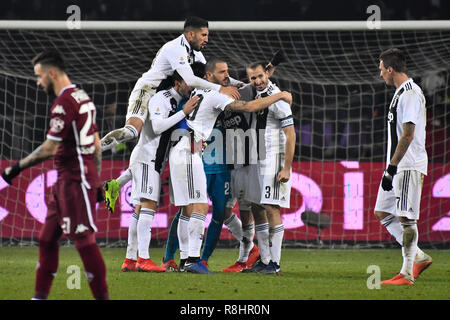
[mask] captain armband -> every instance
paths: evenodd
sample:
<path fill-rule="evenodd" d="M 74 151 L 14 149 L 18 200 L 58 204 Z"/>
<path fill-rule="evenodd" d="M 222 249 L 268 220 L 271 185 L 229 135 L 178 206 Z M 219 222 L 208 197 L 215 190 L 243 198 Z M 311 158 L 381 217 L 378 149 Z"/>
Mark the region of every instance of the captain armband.
<path fill-rule="evenodd" d="M 285 118 L 281 119 L 280 120 L 281 128 L 284 128 L 289 126 L 294 125 L 294 121 L 292 115 L 289 116 Z"/>

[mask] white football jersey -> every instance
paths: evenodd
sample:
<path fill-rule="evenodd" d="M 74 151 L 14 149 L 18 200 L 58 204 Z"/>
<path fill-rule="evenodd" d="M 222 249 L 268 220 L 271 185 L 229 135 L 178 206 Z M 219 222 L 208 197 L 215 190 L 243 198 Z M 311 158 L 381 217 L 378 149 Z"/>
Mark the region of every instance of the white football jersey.
<path fill-rule="evenodd" d="M 421 89 L 412 79 L 408 79 L 397 88 L 389 108 L 388 119 L 388 134 L 387 157 L 387 166 L 395 152 L 399 140 L 403 133 L 403 124 L 409 122 L 415 123 L 414 137 L 405 154 L 398 165 L 398 170 L 416 170 L 426 175 L 427 171 L 428 159 L 425 147 L 425 142 L 426 134 L 425 130 L 426 122 L 426 115 L 425 98 Z"/>
<path fill-rule="evenodd" d="M 149 112 L 140 134 L 139 140 L 135 148 L 139 148 L 139 151 L 136 155 L 135 161 L 147 163 L 151 162 L 155 162 L 155 170 L 159 171 L 160 168 L 163 167 L 165 161 L 170 139 L 171 130 L 167 130 L 161 134 L 157 134 L 153 131 L 152 120 L 157 118 L 166 119 L 175 113 L 178 105 L 182 98 L 183 97 L 172 88 L 171 89 L 158 92 L 150 99 L 148 106 Z"/>
<path fill-rule="evenodd" d="M 177 68 L 185 66 L 197 61 L 206 64 L 206 61 L 202 53 L 203 52 L 192 50 L 188 42 L 182 33 L 179 37 L 166 43 L 160 48 L 155 57 L 149 70 L 142 75 L 138 82 L 139 83 L 148 84 L 157 88 L 161 81 L 172 75 Z"/>
<path fill-rule="evenodd" d="M 258 137 L 261 136 L 260 130 L 265 130 L 264 134 L 265 144 L 265 152 L 273 154 L 284 153 L 285 149 L 286 137 L 282 129 L 287 126 L 293 125 L 293 120 L 291 108 L 289 104 L 283 100 L 279 100 L 271 105 L 267 108 L 256 112 L 256 128 Z M 261 91 L 257 91 L 256 99 L 268 96 L 280 92 L 279 88 L 269 80 L 267 88 Z M 259 145 L 258 150 L 261 154 L 262 149 Z M 260 159 L 264 159 L 264 156 L 260 154 Z"/>
<path fill-rule="evenodd" d="M 204 140 L 205 142 L 210 137 L 218 116 L 224 110 L 226 106 L 234 101 L 234 99 L 217 91 L 206 89 L 196 89 L 191 93 L 191 97 L 199 96 L 198 105 L 186 118 L 186 123 L 194 132 L 194 136 L 196 141 Z"/>

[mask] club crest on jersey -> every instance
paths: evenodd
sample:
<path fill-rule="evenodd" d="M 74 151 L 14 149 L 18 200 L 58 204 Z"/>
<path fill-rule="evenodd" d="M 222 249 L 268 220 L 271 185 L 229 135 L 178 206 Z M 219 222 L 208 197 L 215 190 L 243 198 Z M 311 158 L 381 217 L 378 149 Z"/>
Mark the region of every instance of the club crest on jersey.
<path fill-rule="evenodd" d="M 185 64 L 185 58 L 184 57 L 180 57 L 179 59 L 179 63 L 181 64 Z"/>
<path fill-rule="evenodd" d="M 67 115 L 66 114 L 66 113 L 62 105 L 58 105 L 53 109 L 52 113 L 57 114 Z"/>
<path fill-rule="evenodd" d="M 64 122 L 62 119 L 55 117 L 57 118 L 52 118 L 50 121 L 50 125 L 51 129 L 54 133 L 58 133 L 62 131 L 64 128 Z"/>

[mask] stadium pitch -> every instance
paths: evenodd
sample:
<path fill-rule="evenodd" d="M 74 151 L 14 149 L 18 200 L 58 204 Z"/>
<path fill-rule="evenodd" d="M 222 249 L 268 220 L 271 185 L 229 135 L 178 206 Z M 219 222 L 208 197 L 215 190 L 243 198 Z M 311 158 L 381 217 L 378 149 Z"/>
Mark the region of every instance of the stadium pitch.
<path fill-rule="evenodd" d="M 209 275 L 170 272 L 164 273 L 120 272 L 120 266 L 124 260 L 125 248 L 101 248 L 107 268 L 107 280 L 111 299 L 116 300 L 294 300 L 450 300 L 450 250 L 425 250 L 432 256 L 434 261 L 431 267 L 418 278 L 414 286 L 381 286 L 377 289 L 377 281 L 388 279 L 398 273 L 402 263 L 401 249 L 284 249 L 282 255 L 282 276 L 257 274 L 225 273 L 219 271 L 235 262 L 238 253 L 237 249 L 216 249 L 209 261 L 209 268 L 216 273 Z M 33 295 L 35 276 L 35 269 L 38 258 L 38 247 L 0 247 L 0 300 L 29 300 Z M 49 300 L 91 300 L 92 296 L 85 276 L 83 265 L 74 247 L 61 247 L 59 268 L 49 296 Z M 164 251 L 160 248 L 150 248 L 151 257 L 156 263 L 160 264 Z"/>

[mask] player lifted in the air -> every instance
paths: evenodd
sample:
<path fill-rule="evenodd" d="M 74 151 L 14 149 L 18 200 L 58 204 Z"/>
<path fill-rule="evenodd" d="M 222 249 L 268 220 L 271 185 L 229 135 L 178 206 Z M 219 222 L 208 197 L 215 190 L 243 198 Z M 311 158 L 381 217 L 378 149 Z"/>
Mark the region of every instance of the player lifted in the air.
<path fill-rule="evenodd" d="M 132 175 L 132 202 L 141 205 L 140 212 L 134 213 L 130 222 L 126 258 L 122 266 L 122 271 L 164 272 L 166 268 L 156 265 L 150 258 L 149 249 L 153 219 L 155 214 L 160 196 L 161 180 L 160 175 L 164 168 L 172 130 L 175 125 L 194 109 L 197 104 L 197 98 L 191 99 L 184 104 L 183 109 L 177 112 L 177 108 L 182 100 L 189 98 L 192 88 L 186 84 L 176 70 L 172 76 L 174 86 L 169 89 L 160 91 L 151 98 L 148 104 L 148 114 L 143 126 L 138 143 L 134 148 L 131 156 L 133 160 L 130 168 Z"/>
<path fill-rule="evenodd" d="M 108 150 L 114 148 L 120 143 L 137 138 L 141 130 L 148 112 L 147 106 L 150 99 L 156 92 L 159 85 L 164 80 L 176 70 L 189 87 L 208 89 L 226 94 L 236 99 L 240 97 L 236 87 L 231 86 L 227 87 L 212 83 L 195 76 L 190 65 L 196 61 L 206 63 L 206 61 L 201 51 L 207 45 L 209 36 L 208 21 L 198 17 L 191 17 L 186 19 L 183 32 L 180 36 L 164 44 L 157 53 L 149 70 L 142 75 L 136 83 L 129 98 L 129 102 L 128 107 L 125 126 L 110 132 L 101 139 L 102 151 Z M 131 178 L 130 170 L 126 170 L 117 180 L 113 179 L 105 183 L 105 197 L 107 208 L 113 213 L 120 188 L 124 186 Z M 232 79 L 234 85 L 238 85 L 241 83 Z"/>
<path fill-rule="evenodd" d="M 173 201 L 176 206 L 188 206 L 187 215 L 190 216 L 186 232 L 178 232 L 180 251 L 180 256 L 188 252 L 185 267 L 188 272 L 210 273 L 200 261 L 200 251 L 205 227 L 204 222 L 209 208 L 207 199 L 206 178 L 201 157 L 201 146 L 210 136 L 217 118 L 222 111 L 226 110 L 254 112 L 266 108 L 282 98 L 289 103 L 293 100 L 291 94 L 287 92 L 280 92 L 268 97 L 248 102 L 235 100 L 218 92 L 206 89 L 195 89 L 191 96 L 199 96 L 198 105 L 190 115 L 186 118 L 189 129 L 189 135 L 181 135 L 171 137 L 177 143 L 171 148 L 169 156 L 171 182 L 173 194 Z"/>

